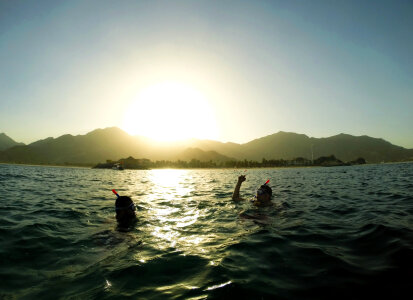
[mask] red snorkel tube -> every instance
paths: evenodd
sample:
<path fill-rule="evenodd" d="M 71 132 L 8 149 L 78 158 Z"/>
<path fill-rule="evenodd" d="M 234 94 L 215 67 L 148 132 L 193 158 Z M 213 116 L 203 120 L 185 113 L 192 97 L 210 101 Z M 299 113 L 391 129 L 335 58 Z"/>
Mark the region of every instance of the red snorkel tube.
<path fill-rule="evenodd" d="M 115 189 L 112 189 L 112 191 L 117 197 L 118 199 L 120 197 L 118 193 L 117 193 Z"/>

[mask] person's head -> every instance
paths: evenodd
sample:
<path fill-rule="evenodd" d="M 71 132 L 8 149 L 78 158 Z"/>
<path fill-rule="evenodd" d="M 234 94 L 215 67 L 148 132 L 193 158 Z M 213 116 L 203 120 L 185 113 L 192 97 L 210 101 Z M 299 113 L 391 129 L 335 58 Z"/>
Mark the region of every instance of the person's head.
<path fill-rule="evenodd" d="M 271 186 L 270 188 L 267 184 L 263 184 L 257 191 L 257 196 L 256 196 L 258 201 L 263 202 L 270 201 L 272 196 L 272 191 Z"/>
<path fill-rule="evenodd" d="M 131 224 L 136 218 L 136 214 L 135 213 L 136 207 L 134 203 L 130 197 L 126 196 L 119 196 L 116 200 L 115 204 L 116 214 L 116 218 L 120 226 L 127 226 Z"/>

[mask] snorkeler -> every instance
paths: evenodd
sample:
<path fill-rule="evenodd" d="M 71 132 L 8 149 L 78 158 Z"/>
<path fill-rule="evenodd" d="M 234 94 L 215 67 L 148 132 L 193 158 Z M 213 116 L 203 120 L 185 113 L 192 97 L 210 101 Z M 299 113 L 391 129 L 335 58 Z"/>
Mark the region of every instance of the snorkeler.
<path fill-rule="evenodd" d="M 106 230 L 93 234 L 92 237 L 97 246 L 113 247 L 122 243 L 128 242 L 130 248 L 140 246 L 143 242 L 130 239 L 130 236 L 124 235 L 124 233 L 132 231 L 137 220 L 136 213 L 135 215 L 136 206 L 130 197 L 126 196 L 120 196 L 113 188 L 112 191 L 117 197 L 115 202 L 115 206 L 117 225 L 116 231 Z M 110 223 L 109 219 L 108 221 L 104 223 Z"/>
<path fill-rule="evenodd" d="M 253 205 L 263 207 L 267 206 L 271 206 L 274 204 L 271 202 L 272 192 L 272 188 L 267 185 L 269 181 L 269 179 L 265 184 L 260 186 L 260 188 L 258 188 L 256 196 L 252 199 Z M 238 181 L 236 185 L 233 193 L 232 198 L 235 201 L 241 201 L 245 199 L 241 198 L 239 193 L 240 191 L 241 184 L 246 180 L 246 175 L 242 175 L 238 177 Z"/>
<path fill-rule="evenodd" d="M 119 227 L 124 228 L 128 227 L 134 223 L 136 222 L 136 206 L 135 204 L 130 197 L 126 196 L 119 196 L 119 195 L 115 190 L 111 190 L 117 197 L 115 204 L 116 215 L 116 219 L 118 223 Z"/>

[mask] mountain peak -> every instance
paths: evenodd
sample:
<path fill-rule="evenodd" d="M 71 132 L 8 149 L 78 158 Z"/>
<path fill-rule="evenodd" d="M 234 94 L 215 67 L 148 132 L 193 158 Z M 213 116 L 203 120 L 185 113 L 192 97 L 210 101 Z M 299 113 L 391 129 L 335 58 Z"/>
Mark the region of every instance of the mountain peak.
<path fill-rule="evenodd" d="M 5 138 L 12 139 L 4 133 L 0 133 L 0 138 Z"/>
<path fill-rule="evenodd" d="M 0 133 L 0 151 L 2 151 L 12 147 L 20 145 L 24 145 L 24 143 L 19 143 L 15 141 L 4 133 Z"/>
<path fill-rule="evenodd" d="M 355 138 L 357 137 L 349 134 L 343 133 L 341 133 L 330 137 L 331 138 Z"/>
<path fill-rule="evenodd" d="M 185 149 L 185 150 L 178 154 L 177 158 L 181 160 L 185 160 L 188 161 L 192 159 L 196 159 L 202 161 L 227 161 L 233 159 L 214 151 L 205 151 L 199 148 L 195 147 L 196 148 L 189 147 Z"/>
<path fill-rule="evenodd" d="M 288 136 L 297 136 L 308 137 L 307 135 L 293 132 L 280 131 L 272 135 Z"/>
<path fill-rule="evenodd" d="M 293 140 L 297 139 L 306 140 L 310 138 L 308 136 L 304 134 L 300 134 L 292 132 L 279 131 L 279 132 L 272 134 L 256 139 L 253 140 L 243 145 L 246 145 L 259 142 L 264 143 L 271 143 L 275 141 L 277 141 L 281 142 L 287 140 Z"/>
<path fill-rule="evenodd" d="M 86 136 L 103 134 L 116 135 L 130 135 L 118 127 L 107 127 L 105 128 L 99 128 L 87 133 Z"/>

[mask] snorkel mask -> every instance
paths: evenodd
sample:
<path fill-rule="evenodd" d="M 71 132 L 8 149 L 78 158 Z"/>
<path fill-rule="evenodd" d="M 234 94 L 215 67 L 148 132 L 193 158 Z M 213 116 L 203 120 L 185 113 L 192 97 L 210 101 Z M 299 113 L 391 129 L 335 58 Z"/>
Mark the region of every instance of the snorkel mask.
<path fill-rule="evenodd" d="M 130 209 L 133 211 L 136 211 L 136 206 L 134 202 L 131 202 L 129 205 L 125 206 L 117 206 L 117 203 L 115 203 L 115 208 L 116 212 L 125 210 Z M 121 197 L 116 191 L 117 190 L 112 189 L 112 191 L 117 197 L 118 200 Z M 122 196 L 122 197 L 126 197 L 124 196 Z M 128 197 L 127 197 L 127 198 L 131 199 Z"/>
<path fill-rule="evenodd" d="M 268 179 L 259 189 L 258 187 L 257 193 L 258 195 L 262 195 L 267 194 L 271 195 L 271 194 L 268 189 L 265 188 L 269 182 L 270 180 Z"/>
<path fill-rule="evenodd" d="M 260 195 L 262 195 L 267 193 L 269 193 L 262 188 L 260 188 L 257 190 L 257 194 Z"/>

